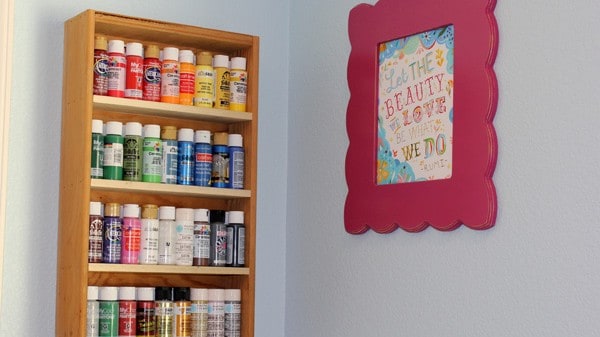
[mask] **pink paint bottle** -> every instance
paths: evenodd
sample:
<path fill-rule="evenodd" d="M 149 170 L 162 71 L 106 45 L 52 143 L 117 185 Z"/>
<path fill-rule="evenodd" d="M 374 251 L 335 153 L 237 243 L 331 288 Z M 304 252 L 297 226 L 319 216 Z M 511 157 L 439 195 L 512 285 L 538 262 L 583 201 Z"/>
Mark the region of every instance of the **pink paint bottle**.
<path fill-rule="evenodd" d="M 121 264 L 137 264 L 140 250 L 141 232 L 140 207 L 136 204 L 125 204 L 123 208 L 122 244 L 121 249 Z"/>

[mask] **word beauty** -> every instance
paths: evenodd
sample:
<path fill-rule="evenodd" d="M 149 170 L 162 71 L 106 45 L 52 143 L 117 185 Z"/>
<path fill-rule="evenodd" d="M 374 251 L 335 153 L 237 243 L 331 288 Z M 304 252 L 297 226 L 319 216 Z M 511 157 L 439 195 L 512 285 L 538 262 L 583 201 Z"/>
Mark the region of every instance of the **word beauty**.
<path fill-rule="evenodd" d="M 431 180 L 448 179 L 452 174 L 453 73 L 454 47 L 453 42 L 453 25 L 380 44 L 379 49 L 378 116 L 377 184 L 392 184 Z"/>

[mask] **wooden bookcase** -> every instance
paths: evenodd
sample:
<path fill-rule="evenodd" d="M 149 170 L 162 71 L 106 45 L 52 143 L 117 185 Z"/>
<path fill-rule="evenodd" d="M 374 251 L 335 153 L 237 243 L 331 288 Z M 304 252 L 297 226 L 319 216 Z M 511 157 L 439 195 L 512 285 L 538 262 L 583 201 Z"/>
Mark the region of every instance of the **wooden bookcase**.
<path fill-rule="evenodd" d="M 259 38 L 254 36 L 88 10 L 65 22 L 62 117 L 62 127 L 56 308 L 56 336 L 85 336 L 87 295 L 87 286 L 167 286 L 205 288 L 240 288 L 242 293 L 242 337 L 254 336 L 254 320 L 256 205 L 256 192 L 258 97 L 258 70 Z M 245 268 L 236 268 L 93 264 L 87 263 L 89 211 L 89 201 L 167 205 L 179 207 L 237 210 L 245 212 L 246 237 Z M 242 134 L 244 140 L 245 160 L 245 173 L 244 190 L 90 179 L 91 153 L 91 119 L 126 122 L 135 121 L 145 124 L 157 124 Z M 110 39 L 119 39 L 128 42 L 140 42 L 145 45 L 156 44 L 161 47 L 172 46 L 183 49 L 246 57 L 248 73 L 247 113 L 92 95 L 94 41 L 95 35 L 103 35 Z"/>

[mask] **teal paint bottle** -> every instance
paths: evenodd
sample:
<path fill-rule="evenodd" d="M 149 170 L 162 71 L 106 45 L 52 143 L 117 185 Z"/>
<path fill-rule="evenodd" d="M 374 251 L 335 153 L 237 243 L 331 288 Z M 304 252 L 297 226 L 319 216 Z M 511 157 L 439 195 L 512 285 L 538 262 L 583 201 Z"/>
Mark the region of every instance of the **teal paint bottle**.
<path fill-rule="evenodd" d="M 123 180 L 130 181 L 142 181 L 142 152 L 143 146 L 142 131 L 142 127 L 141 123 L 135 122 L 127 122 L 125 126 L 124 147 L 123 152 Z"/>
<path fill-rule="evenodd" d="M 120 122 L 111 121 L 106 123 L 106 135 L 104 138 L 104 151 L 103 174 L 103 179 L 119 180 L 123 180 L 123 145 L 124 139 L 122 135 L 122 123 Z"/>
<path fill-rule="evenodd" d="M 162 171 L 163 149 L 162 141 L 160 138 L 161 129 L 159 125 L 149 124 L 144 127 L 143 157 L 142 181 L 147 182 L 160 183 L 162 178 Z"/>
<path fill-rule="evenodd" d="M 103 124 L 103 120 L 92 119 L 92 137 L 91 160 L 91 178 L 103 178 L 104 146 Z"/>

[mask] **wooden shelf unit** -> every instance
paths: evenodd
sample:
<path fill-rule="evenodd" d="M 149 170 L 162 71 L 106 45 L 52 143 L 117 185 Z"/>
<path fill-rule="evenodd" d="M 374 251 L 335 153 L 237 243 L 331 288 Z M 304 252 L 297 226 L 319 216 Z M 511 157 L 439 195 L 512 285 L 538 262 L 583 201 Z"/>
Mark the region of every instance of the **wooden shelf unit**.
<path fill-rule="evenodd" d="M 240 288 L 242 292 L 242 337 L 254 336 L 254 316 L 256 217 L 256 194 L 259 38 L 254 36 L 88 10 L 65 22 L 63 82 L 63 101 L 58 241 L 56 316 L 56 336 L 85 336 L 87 295 L 87 285 L 110 286 L 169 286 L 219 288 Z M 89 210 L 89 201 L 168 205 L 179 207 L 237 210 L 244 211 L 246 230 L 246 264 L 244 268 L 195 267 L 94 264 L 87 263 Z M 243 135 L 245 155 L 245 171 L 244 190 L 239 190 L 90 179 L 91 119 L 126 122 L 135 121 L 145 124 L 169 125 L 220 132 L 239 133 Z M 172 46 L 183 49 L 246 57 L 248 73 L 247 113 L 92 95 L 94 40 L 96 35 L 147 45 Z"/>

